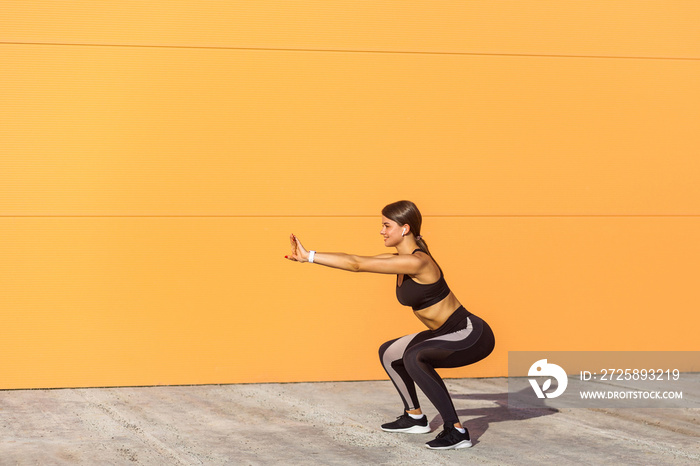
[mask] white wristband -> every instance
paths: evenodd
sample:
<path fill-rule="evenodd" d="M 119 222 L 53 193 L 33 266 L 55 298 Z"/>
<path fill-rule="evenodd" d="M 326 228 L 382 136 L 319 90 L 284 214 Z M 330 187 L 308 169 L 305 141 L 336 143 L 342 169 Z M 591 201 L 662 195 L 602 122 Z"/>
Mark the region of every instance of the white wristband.
<path fill-rule="evenodd" d="M 310 263 L 314 263 L 314 259 L 316 252 L 317 251 L 311 250 L 309 253 L 308 262 Z"/>

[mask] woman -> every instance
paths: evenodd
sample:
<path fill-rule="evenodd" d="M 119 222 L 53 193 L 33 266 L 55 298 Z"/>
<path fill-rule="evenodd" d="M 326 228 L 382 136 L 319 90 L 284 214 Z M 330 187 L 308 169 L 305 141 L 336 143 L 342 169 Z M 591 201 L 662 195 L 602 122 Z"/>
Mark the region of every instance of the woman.
<path fill-rule="evenodd" d="M 469 434 L 460 422 L 447 389 L 434 368 L 460 367 L 480 361 L 491 353 L 495 344 L 493 333 L 487 323 L 466 310 L 447 286 L 442 271 L 430 254 L 427 246 L 420 233 L 422 217 L 417 207 L 411 201 L 400 201 L 387 205 L 382 211 L 382 230 L 385 246 L 396 248 L 397 253 L 368 257 L 337 253 L 307 251 L 295 235 L 291 235 L 291 255 L 285 257 L 296 262 L 308 262 L 349 271 L 397 274 L 396 296 L 401 304 L 413 307 L 414 315 L 429 329 L 386 342 L 379 349 L 380 360 L 404 403 L 405 412 L 393 422 L 382 425 L 382 429 L 389 432 L 418 433 L 430 432 L 427 417 L 422 413 L 416 394 L 416 383 L 440 413 L 444 423 L 444 430 L 425 446 L 432 449 L 457 449 L 472 446 Z"/>

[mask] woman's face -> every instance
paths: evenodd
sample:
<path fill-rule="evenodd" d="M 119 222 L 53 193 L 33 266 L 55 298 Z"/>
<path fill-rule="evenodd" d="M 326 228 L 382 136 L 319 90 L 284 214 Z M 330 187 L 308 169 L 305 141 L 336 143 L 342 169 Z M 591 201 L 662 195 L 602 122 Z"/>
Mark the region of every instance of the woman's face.
<path fill-rule="evenodd" d="M 384 238 L 384 242 L 386 247 L 395 247 L 402 241 L 403 235 L 403 226 L 398 225 L 398 223 L 386 217 L 382 216 L 382 228 L 380 233 Z"/>

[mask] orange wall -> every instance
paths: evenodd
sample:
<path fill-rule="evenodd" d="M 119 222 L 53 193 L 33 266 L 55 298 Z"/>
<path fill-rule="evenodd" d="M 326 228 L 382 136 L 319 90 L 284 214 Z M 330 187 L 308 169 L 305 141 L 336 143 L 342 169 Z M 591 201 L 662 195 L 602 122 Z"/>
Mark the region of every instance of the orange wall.
<path fill-rule="evenodd" d="M 373 254 L 385 252 L 379 236 L 379 212 L 384 203 L 412 198 L 424 212 L 424 234 L 461 302 L 491 323 L 497 335 L 496 353 L 474 367 L 444 371 L 449 377 L 506 375 L 508 350 L 697 350 L 700 298 L 695 285 L 700 257 L 700 30 L 700 7 L 693 1 L 404 1 L 282 1 L 231 2 L 167 1 L 5 1 L 0 4 L 0 323 L 0 388 L 384 379 L 375 351 L 383 341 L 422 329 L 418 321 L 395 301 L 392 277 L 348 273 L 284 261 L 290 231 L 314 249 Z"/>

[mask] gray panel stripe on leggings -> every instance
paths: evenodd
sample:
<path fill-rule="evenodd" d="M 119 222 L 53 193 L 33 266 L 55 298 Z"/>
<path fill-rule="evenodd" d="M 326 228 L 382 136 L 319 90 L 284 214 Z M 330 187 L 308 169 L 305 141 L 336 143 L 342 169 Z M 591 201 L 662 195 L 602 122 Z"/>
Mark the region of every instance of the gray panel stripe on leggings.
<path fill-rule="evenodd" d="M 402 396 L 406 401 L 409 406 L 413 403 L 409 392 L 402 378 L 395 370 L 391 364 L 394 361 L 402 358 L 408 345 L 417 334 L 417 333 L 399 338 L 392 344 L 387 349 L 383 355 L 382 362 L 391 379 L 393 380 Z M 391 354 L 397 354 L 392 360 Z M 416 409 L 413 405 L 408 409 Z"/>
<path fill-rule="evenodd" d="M 428 339 L 427 341 L 457 341 L 465 339 L 470 335 L 473 330 L 471 319 L 467 317 L 467 327 L 464 329 L 438 337 Z"/>

